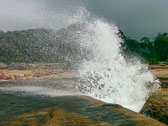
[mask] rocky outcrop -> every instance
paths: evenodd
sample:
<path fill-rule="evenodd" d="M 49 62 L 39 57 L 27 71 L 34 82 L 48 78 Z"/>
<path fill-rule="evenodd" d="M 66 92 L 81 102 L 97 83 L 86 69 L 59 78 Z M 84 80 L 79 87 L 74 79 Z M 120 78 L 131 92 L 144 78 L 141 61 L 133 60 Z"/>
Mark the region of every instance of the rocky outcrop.
<path fill-rule="evenodd" d="M 149 65 L 149 69 L 151 70 L 158 69 L 168 69 L 168 65 Z"/>
<path fill-rule="evenodd" d="M 55 70 L 43 69 L 39 69 L 23 70 L 5 70 L 7 69 L 3 70 L 1 68 L 0 73 L 0 80 L 20 80 L 31 79 L 35 78 L 48 77 L 55 77 L 55 78 L 63 76 L 63 77 L 66 76 L 64 77 L 75 74 L 71 71 Z"/>
<path fill-rule="evenodd" d="M 168 69 L 164 67 L 164 69 L 161 69 L 161 67 L 157 66 L 153 68 L 152 71 L 160 80 L 161 84 L 161 88 L 162 87 L 160 92 L 158 92 L 150 97 L 145 104 L 141 111 L 141 113 L 147 116 L 151 117 L 168 125 Z"/>
<path fill-rule="evenodd" d="M 149 98 L 143 108 L 142 107 L 141 113 L 149 117 L 151 117 L 158 120 L 163 123 L 167 124 L 168 126 L 168 89 L 166 88 L 162 88 L 162 90 L 156 94 L 155 94 Z"/>
<path fill-rule="evenodd" d="M 151 97 L 145 105 L 141 112 L 146 115 L 150 116 L 159 120 L 159 121 L 145 116 L 122 107 L 121 105 L 107 104 L 89 97 L 79 96 L 72 96 L 52 97 L 54 98 L 42 96 L 44 97 L 28 95 L 19 95 L 16 93 L 8 93 L 0 91 L 0 126 L 20 126 L 24 125 L 33 126 L 89 126 L 122 126 L 120 125 L 127 126 L 165 126 L 165 122 L 167 118 L 166 112 L 168 112 L 166 107 L 168 102 L 166 100 L 165 93 L 160 94 L 156 97 Z M 8 79 L 12 80 L 19 79 L 39 77 L 47 77 L 51 75 L 55 77 L 62 77 L 66 78 L 75 74 L 71 71 L 66 71 L 46 69 L 32 69 L 30 70 L 0 70 L 0 77 L 3 79 Z M 159 119 L 157 116 L 154 115 L 159 115 Z M 15 82 L 14 80 L 9 82 Z M 164 124 L 158 121 L 164 122 Z M 48 78 L 47 83 L 48 85 Z M 34 84 L 34 82 L 31 83 Z"/>
<path fill-rule="evenodd" d="M 3 97 L 0 99 L 4 101 L 0 104 L 3 108 L 3 104 L 6 105 L 4 102 L 9 102 L 9 99 L 13 99 L 9 105 L 5 107 L 11 108 L 6 110 L 8 111 L 3 110 L 3 113 L 0 113 L 0 123 L 1 125 L 18 126 L 26 125 L 31 126 L 122 126 L 120 125 L 127 126 L 163 126 L 165 125 L 155 120 L 134 112 L 124 108 L 122 106 L 111 104 L 105 104 L 99 101 L 86 97 L 68 96 L 51 98 L 45 97 L 40 97 L 18 96 L 13 95 L 15 94 L 5 96 L 3 95 L 1 94 Z M 20 107 L 20 105 L 21 104 L 24 106 Z M 30 101 L 27 103 L 28 99 Z M 22 104 L 27 104 L 25 105 Z M 36 105 L 34 106 L 31 105 Z"/>
<path fill-rule="evenodd" d="M 161 83 L 161 87 L 164 88 L 168 88 L 168 69 L 153 69 L 151 70 L 156 77 L 158 77 L 158 79 L 159 79 Z"/>
<path fill-rule="evenodd" d="M 17 70 L 0 70 L 0 80 L 9 80 L 24 79 L 34 77 L 38 77 L 47 75 L 51 72 L 50 71 L 46 71 L 40 70 L 42 71 L 38 70 L 27 70 L 23 71 Z"/>
<path fill-rule="evenodd" d="M 68 63 L 31 63 L 33 64 L 29 63 L 12 63 L 8 65 L 3 63 L 0 63 L 0 80 L 13 80 L 24 79 L 28 79 L 37 77 L 52 76 L 56 76 L 61 73 L 65 73 L 70 70 L 72 69 L 70 64 Z"/>

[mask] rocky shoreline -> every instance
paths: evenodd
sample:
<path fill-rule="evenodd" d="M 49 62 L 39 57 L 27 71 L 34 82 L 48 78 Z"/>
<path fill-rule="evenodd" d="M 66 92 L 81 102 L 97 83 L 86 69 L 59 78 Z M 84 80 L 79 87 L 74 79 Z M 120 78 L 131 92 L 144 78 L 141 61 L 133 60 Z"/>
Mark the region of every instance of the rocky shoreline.
<path fill-rule="evenodd" d="M 7 121 L 9 125 L 16 126 L 21 125 L 38 126 L 42 126 L 41 120 L 46 120 L 42 123 L 47 126 L 69 126 L 70 123 L 73 126 L 102 126 L 123 125 L 127 125 L 150 126 L 148 125 L 155 126 L 164 126 L 163 122 L 168 125 L 168 67 L 151 66 L 150 68 L 153 73 L 159 78 L 162 84 L 162 88 L 160 92 L 158 92 L 150 97 L 144 106 L 140 113 L 142 114 L 133 112 L 118 105 L 108 104 L 102 102 L 88 97 L 76 97 L 78 96 L 70 97 L 58 97 L 54 104 L 54 106 L 50 107 L 45 107 L 35 111 L 31 112 L 27 112 L 18 116 L 14 116 L 9 118 L 11 120 L 2 121 L 0 124 L 5 126 Z M 26 80 L 31 80 L 36 79 L 38 80 L 52 78 L 56 79 L 74 77 L 76 73 L 74 71 L 70 70 L 63 69 L 62 65 L 54 64 L 55 69 L 53 69 L 53 64 L 48 65 L 44 64 L 26 65 L 26 67 L 22 67 L 26 64 L 17 65 L 17 70 L 15 66 L 12 68 L 3 64 L 6 68 L 1 67 L 0 72 L 0 82 L 6 84 L 2 81 L 9 81 L 12 85 L 13 81 L 15 81 L 20 83 L 19 80 L 23 80 L 22 84 Z M 17 99 L 24 100 L 21 95 Z M 3 103 L 4 102 L 0 103 L 0 107 L 3 107 Z M 30 81 L 27 83 L 34 83 L 34 81 Z M 1 97 L 1 101 L 6 100 Z M 38 104 L 35 99 L 35 104 Z M 57 99 L 60 102 L 56 103 Z M 40 103 L 45 105 L 45 102 Z M 13 107 L 13 102 L 10 106 Z M 37 82 L 41 84 L 41 81 Z M 8 96 L 5 98 L 8 99 Z"/>
<path fill-rule="evenodd" d="M 158 77 L 161 83 L 161 90 L 158 92 L 154 94 L 149 98 L 144 106 L 141 111 L 141 113 L 149 117 L 151 117 L 158 120 L 159 121 L 168 125 L 168 68 L 166 67 L 165 66 L 163 70 L 163 65 L 162 67 L 156 66 L 155 68 L 154 66 L 152 70 L 151 70 L 154 74 L 155 75 Z"/>
<path fill-rule="evenodd" d="M 143 115 L 129 110 L 119 105 L 111 104 L 106 104 L 102 102 L 89 97 L 73 96 L 67 96 L 51 98 L 47 97 L 35 97 L 23 95 L 11 94 L 4 94 L 0 93 L 3 97 L 0 99 L 3 101 L 0 105 L 1 106 L 7 107 L 5 103 L 12 99 L 11 103 L 7 106 L 11 109 L 5 110 L 4 108 L 0 114 L 0 126 L 23 126 L 21 125 L 29 126 L 122 126 L 120 125 L 127 126 L 165 126 L 165 125 L 151 118 L 147 117 Z M 6 118 L 2 118 L 3 112 Z M 25 106 L 20 107 L 24 102 Z"/>
<path fill-rule="evenodd" d="M 55 63 L 36 63 L 32 64 L 20 63 L 12 63 L 8 65 L 3 63 L 0 63 L 0 81 L 5 81 L 18 80 L 35 79 L 46 77 L 58 77 L 65 76 L 71 74 L 73 75 L 74 74 L 73 70 L 68 70 L 67 68 L 67 64 Z"/>

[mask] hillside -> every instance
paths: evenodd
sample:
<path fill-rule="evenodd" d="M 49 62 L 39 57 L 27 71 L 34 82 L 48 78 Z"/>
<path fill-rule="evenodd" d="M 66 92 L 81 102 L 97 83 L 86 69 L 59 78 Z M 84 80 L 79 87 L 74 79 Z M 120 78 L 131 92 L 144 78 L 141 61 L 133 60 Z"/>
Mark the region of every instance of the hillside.
<path fill-rule="evenodd" d="M 18 31 L 6 32 L 0 31 L 0 62 L 8 63 L 15 62 L 24 62 L 28 63 L 33 62 L 53 62 L 51 63 L 58 62 L 60 63 L 65 62 L 70 62 L 73 64 L 80 61 L 84 57 L 88 54 L 87 50 L 80 48 L 81 45 L 78 40 L 80 39 L 80 33 L 82 28 L 85 28 L 85 24 L 75 24 L 69 27 L 56 31 L 48 29 L 33 29 Z M 121 32 L 118 34 L 123 38 L 124 42 L 122 45 L 124 54 L 136 56 L 143 57 L 143 59 L 151 64 L 157 64 L 161 61 L 168 61 L 168 34 L 166 33 L 160 34 L 152 40 L 146 37 L 144 37 L 139 41 L 126 36 Z"/>
<path fill-rule="evenodd" d="M 78 60 L 77 53 L 79 56 L 80 51 L 79 44 L 76 42 L 79 37 L 76 35 L 75 37 L 74 34 L 82 27 L 84 27 L 77 24 L 76 25 L 68 27 L 67 29 L 62 29 L 58 31 L 51 30 L 45 29 L 33 29 L 20 31 L 6 32 L 6 33 L 1 31 L 0 34 L 0 62 L 8 63 L 15 62 L 61 62 Z"/>

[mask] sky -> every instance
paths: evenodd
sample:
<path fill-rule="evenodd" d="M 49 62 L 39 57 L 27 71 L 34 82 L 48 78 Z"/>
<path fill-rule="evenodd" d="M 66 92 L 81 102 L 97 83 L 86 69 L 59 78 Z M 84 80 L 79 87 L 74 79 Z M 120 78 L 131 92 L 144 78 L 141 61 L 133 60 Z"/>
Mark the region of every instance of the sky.
<path fill-rule="evenodd" d="M 117 25 L 121 30 L 125 32 L 125 34 L 131 37 L 138 39 L 145 36 L 149 37 L 153 37 L 160 32 L 168 32 L 168 0 L 0 0 L 0 30 L 7 31 L 19 30 L 26 29 L 42 27 L 47 28 L 52 28 L 57 29 L 68 26 L 68 24 L 71 24 L 77 20 L 76 18 L 81 16 L 78 8 L 83 7 L 87 9 L 91 15 L 96 16 L 100 18 L 103 18 L 109 22 Z"/>

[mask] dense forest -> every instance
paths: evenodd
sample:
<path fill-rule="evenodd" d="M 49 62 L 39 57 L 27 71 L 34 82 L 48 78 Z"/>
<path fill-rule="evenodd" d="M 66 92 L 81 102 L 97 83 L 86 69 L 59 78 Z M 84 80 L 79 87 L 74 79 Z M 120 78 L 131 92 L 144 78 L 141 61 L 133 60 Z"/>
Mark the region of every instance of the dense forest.
<path fill-rule="evenodd" d="M 158 34 L 155 38 L 151 40 L 147 37 L 144 37 L 139 40 L 136 40 L 129 37 L 125 36 L 123 32 L 119 31 L 121 32 L 119 34 L 124 41 L 123 45 L 124 49 L 125 52 L 129 54 L 136 55 L 134 56 L 139 56 L 146 60 L 149 64 L 157 64 L 162 61 L 168 61 L 168 33 L 162 33 Z"/>
<path fill-rule="evenodd" d="M 45 29 L 33 29 L 20 31 L 6 32 L 0 31 L 0 62 L 3 62 L 8 64 L 12 62 L 68 62 L 72 62 L 70 61 L 76 62 L 76 61 L 81 59 L 83 55 L 81 54 L 80 45 L 78 42 L 78 36 L 76 36 L 78 32 L 85 25 L 76 24 L 78 25 L 71 26 L 65 29 L 62 29 L 58 31 L 49 30 Z M 122 45 L 124 52 L 130 55 L 138 56 L 141 57 L 151 64 L 157 64 L 161 61 L 168 61 L 168 33 L 166 33 L 158 34 L 154 39 L 150 40 L 149 38 L 145 37 L 144 37 L 140 40 L 136 40 L 129 37 L 125 36 L 123 32 L 120 31 L 119 35 L 121 36 L 124 41 Z M 76 34 L 75 36 L 72 34 Z"/>

